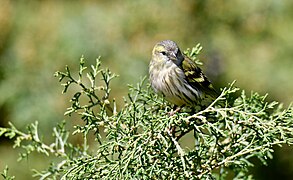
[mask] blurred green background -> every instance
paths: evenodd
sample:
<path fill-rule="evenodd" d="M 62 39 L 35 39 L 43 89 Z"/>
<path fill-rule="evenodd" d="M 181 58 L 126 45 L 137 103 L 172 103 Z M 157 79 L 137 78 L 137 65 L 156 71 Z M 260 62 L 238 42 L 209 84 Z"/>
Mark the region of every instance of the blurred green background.
<path fill-rule="evenodd" d="M 269 100 L 276 100 L 282 102 L 287 106 L 293 99 L 293 85 L 292 81 L 293 73 L 293 0 L 256 0 L 252 1 L 242 0 L 188 0 L 184 1 L 174 0 L 165 0 L 157 1 L 153 0 L 121 1 L 108 0 L 92 1 L 69 1 L 53 0 L 31 1 L 19 0 L 15 1 L 5 0 L 0 0 L 0 126 L 6 126 L 9 120 L 22 130 L 27 124 L 38 120 L 43 136 L 51 136 L 51 127 L 66 117 L 62 116 L 68 104 L 70 95 L 61 95 L 62 88 L 53 74 L 58 70 L 63 70 L 66 64 L 76 70 L 78 66 L 79 59 L 83 54 L 88 64 L 93 64 L 98 56 L 102 56 L 103 67 L 108 67 L 115 73 L 120 75 L 119 79 L 114 82 L 112 87 L 115 98 L 121 100 L 127 93 L 127 84 L 137 83 L 140 78 L 148 74 L 148 66 L 152 48 L 156 42 L 166 39 L 173 39 L 183 50 L 201 43 L 204 49 L 201 55 L 201 59 L 204 63 L 203 69 L 218 89 L 237 79 L 236 85 L 248 91 L 256 91 L 262 94 L 269 93 Z M 18 150 L 12 150 L 12 143 L 3 137 L 0 141 L 0 171 L 7 164 L 17 179 L 31 179 L 31 168 L 41 169 L 48 166 L 50 157 L 44 160 L 43 156 L 35 155 L 26 161 L 16 162 Z M 269 162 L 269 167 L 257 166 L 251 170 L 257 179 L 290 179 L 293 175 L 293 153 L 292 148 L 276 148 L 275 158 Z"/>

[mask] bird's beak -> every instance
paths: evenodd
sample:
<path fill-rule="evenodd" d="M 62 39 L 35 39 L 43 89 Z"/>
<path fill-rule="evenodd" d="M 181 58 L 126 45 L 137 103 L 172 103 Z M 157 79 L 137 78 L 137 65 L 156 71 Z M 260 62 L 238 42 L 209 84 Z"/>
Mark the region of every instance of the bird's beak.
<path fill-rule="evenodd" d="M 173 52 L 172 51 L 169 55 L 169 59 L 173 61 L 177 61 L 177 57 L 175 53 Z"/>

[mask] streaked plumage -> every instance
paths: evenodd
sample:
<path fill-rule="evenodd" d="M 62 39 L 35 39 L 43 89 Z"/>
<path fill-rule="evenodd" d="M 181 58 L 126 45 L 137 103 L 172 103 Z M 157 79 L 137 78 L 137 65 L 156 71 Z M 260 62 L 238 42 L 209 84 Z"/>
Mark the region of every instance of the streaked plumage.
<path fill-rule="evenodd" d="M 170 40 L 165 40 L 156 44 L 152 52 L 152 58 L 149 67 L 149 72 L 151 85 L 157 94 L 158 93 L 163 94 L 168 101 L 178 106 L 188 105 L 189 106 L 193 106 L 201 103 L 205 99 L 212 99 L 216 96 L 216 92 L 212 86 L 210 82 L 199 67 L 190 59 L 183 55 L 180 50 L 176 43 Z"/>

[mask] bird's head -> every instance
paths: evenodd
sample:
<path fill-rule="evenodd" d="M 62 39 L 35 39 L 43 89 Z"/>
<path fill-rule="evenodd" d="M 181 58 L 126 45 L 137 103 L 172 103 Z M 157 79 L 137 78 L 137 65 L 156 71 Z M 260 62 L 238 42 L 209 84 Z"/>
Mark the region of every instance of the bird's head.
<path fill-rule="evenodd" d="M 152 60 L 157 62 L 158 63 L 174 63 L 179 66 L 180 66 L 184 58 L 179 48 L 175 42 L 170 40 L 165 40 L 156 44 L 153 49 L 152 54 Z"/>

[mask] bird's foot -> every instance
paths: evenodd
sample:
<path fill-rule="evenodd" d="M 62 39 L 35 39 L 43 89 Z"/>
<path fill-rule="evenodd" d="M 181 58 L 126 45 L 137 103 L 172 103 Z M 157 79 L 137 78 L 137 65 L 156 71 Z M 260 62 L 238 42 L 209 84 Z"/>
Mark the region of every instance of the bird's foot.
<path fill-rule="evenodd" d="M 172 116 L 181 110 L 181 107 L 177 107 L 174 111 L 173 108 L 169 113 L 168 111 L 169 116 Z"/>

